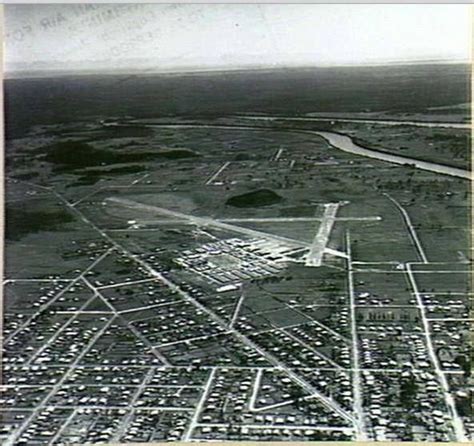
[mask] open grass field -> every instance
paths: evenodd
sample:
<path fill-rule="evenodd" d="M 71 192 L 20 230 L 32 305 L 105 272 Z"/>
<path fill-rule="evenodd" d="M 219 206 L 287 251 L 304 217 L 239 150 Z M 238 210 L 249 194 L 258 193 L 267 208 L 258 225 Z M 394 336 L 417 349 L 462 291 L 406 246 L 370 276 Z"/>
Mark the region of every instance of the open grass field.
<path fill-rule="evenodd" d="M 357 294 L 357 303 L 360 305 L 382 305 L 386 306 L 407 305 L 413 305 L 412 290 L 407 279 L 406 274 L 402 271 L 397 272 L 359 272 L 355 274 L 355 290 Z M 380 265 L 374 265 L 374 268 L 384 268 Z"/>

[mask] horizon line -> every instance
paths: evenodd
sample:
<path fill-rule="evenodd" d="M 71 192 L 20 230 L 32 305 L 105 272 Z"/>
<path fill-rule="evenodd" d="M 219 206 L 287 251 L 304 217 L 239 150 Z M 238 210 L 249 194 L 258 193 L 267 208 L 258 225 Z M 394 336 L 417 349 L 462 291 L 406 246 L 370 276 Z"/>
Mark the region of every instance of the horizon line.
<path fill-rule="evenodd" d="M 455 60 L 451 59 L 421 59 L 419 60 L 405 60 L 353 63 L 319 64 L 315 65 L 311 64 L 280 65 L 276 64 L 270 65 L 258 65 L 250 64 L 239 67 L 232 66 L 224 67 L 184 67 L 180 69 L 174 68 L 135 68 L 131 67 L 117 68 L 101 68 L 97 69 L 89 68 L 70 69 L 66 68 L 13 70 L 9 71 L 4 66 L 3 79 L 37 78 L 42 77 L 75 76 L 100 74 L 107 75 L 145 75 L 149 74 L 164 75 L 178 75 L 218 73 L 246 72 L 257 71 L 282 70 L 313 69 L 324 68 L 359 68 L 382 67 L 414 65 L 435 65 L 472 64 L 472 60 L 462 59 Z"/>

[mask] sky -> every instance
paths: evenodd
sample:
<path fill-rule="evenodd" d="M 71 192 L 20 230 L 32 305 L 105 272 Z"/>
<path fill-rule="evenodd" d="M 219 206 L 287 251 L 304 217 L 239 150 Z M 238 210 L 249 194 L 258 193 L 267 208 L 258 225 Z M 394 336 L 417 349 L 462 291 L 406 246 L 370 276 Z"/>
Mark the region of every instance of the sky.
<path fill-rule="evenodd" d="M 246 68 L 251 67 L 354 65 L 435 60 L 452 61 L 470 61 L 471 49 L 470 6 L 459 4 L 377 4 L 330 4 L 127 4 L 61 4 L 31 5 L 5 5 L 5 68 L 7 73 L 32 70 L 138 70 L 173 71 Z"/>

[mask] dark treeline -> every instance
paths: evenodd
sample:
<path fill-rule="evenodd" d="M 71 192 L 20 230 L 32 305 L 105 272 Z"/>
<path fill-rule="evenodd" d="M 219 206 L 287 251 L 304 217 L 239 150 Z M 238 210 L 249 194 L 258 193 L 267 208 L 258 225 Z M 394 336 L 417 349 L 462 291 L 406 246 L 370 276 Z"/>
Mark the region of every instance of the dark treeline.
<path fill-rule="evenodd" d="M 14 138 L 25 134 L 33 124 L 55 124 L 106 116 L 118 117 L 131 116 L 135 117 L 192 116 L 216 117 L 231 113 L 250 112 L 293 114 L 312 112 L 332 112 L 391 111 L 416 112 L 426 108 L 468 102 L 469 98 L 470 68 L 468 64 L 432 65 L 295 69 L 176 75 L 93 75 L 11 79 L 5 81 L 6 133 L 7 138 Z"/>

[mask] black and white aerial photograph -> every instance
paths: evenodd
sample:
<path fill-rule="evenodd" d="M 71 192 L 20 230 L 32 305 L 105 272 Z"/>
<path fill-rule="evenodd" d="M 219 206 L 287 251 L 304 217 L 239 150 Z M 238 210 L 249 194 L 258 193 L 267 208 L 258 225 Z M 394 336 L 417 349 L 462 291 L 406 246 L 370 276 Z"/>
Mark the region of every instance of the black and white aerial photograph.
<path fill-rule="evenodd" d="M 54 4 L 8 4 L 3 7 L 4 184 L 3 312 L 0 399 L 0 443 L 6 446 L 44 446 L 181 442 L 474 442 L 471 361 L 472 322 L 471 251 L 471 4 L 230 4 L 58 3 Z"/>

